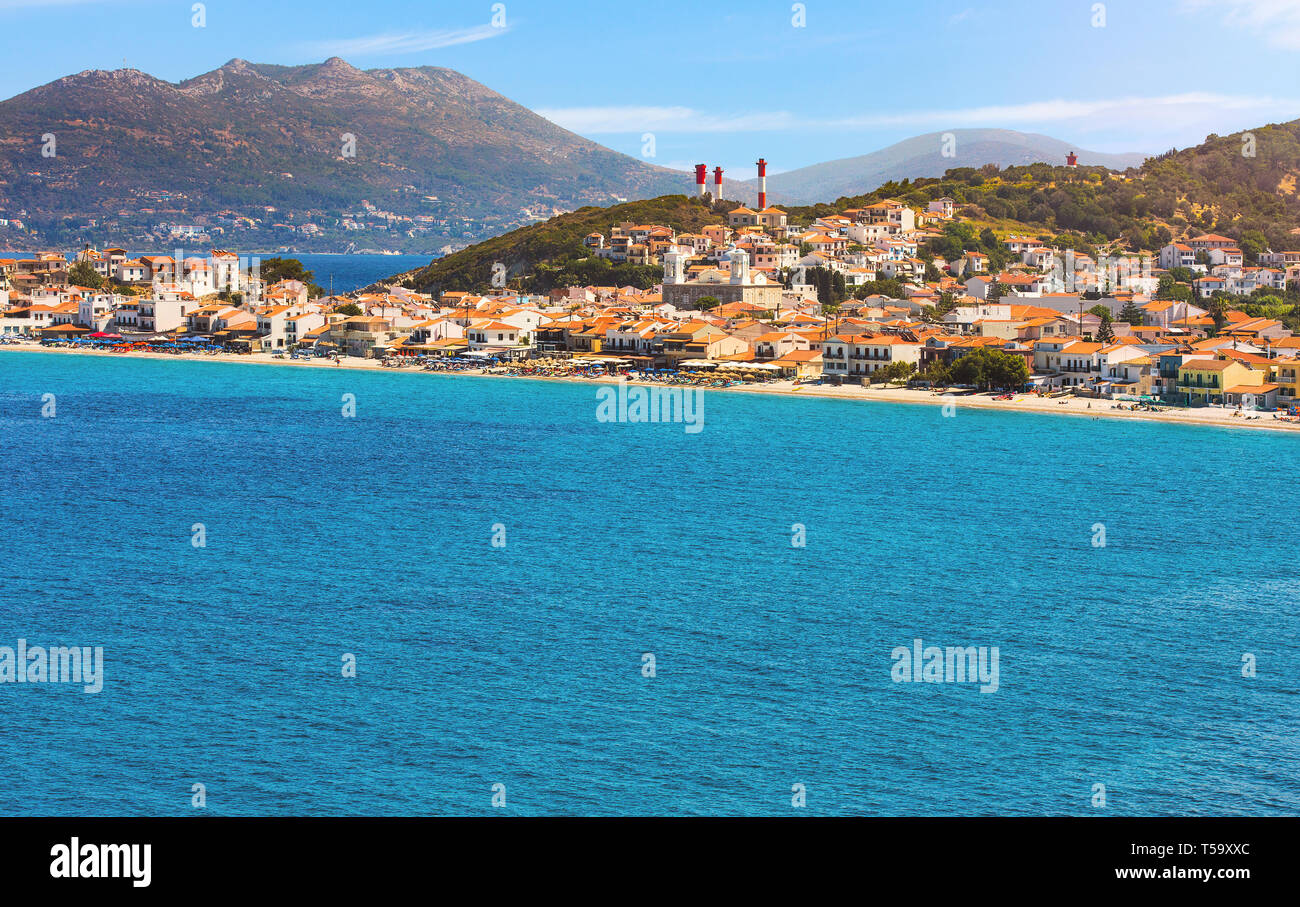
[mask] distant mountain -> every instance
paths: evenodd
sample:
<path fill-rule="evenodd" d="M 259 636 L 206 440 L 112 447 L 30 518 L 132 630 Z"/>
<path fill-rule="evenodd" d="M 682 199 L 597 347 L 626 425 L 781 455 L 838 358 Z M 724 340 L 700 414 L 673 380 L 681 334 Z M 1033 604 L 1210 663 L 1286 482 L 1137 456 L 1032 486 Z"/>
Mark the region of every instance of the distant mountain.
<path fill-rule="evenodd" d="M 840 197 L 833 203 L 785 207 L 792 218 L 805 220 L 892 197 L 919 207 L 942 195 L 954 198 L 962 215 L 980 223 L 1037 235 L 1057 235 L 1068 231 L 1099 239 L 1122 240 L 1126 249 L 1155 251 L 1169 241 L 1211 232 L 1235 238 L 1250 259 L 1268 247 L 1281 252 L 1300 247 L 1300 122 L 1263 125 L 1228 136 L 1210 135 L 1199 145 L 1150 157 L 1141 166 L 1120 173 L 1100 166 L 1069 167 L 1042 163 L 1004 167 L 992 174 L 976 167 L 955 167 L 938 178 L 913 179 L 907 186 L 892 181 L 861 195 Z M 1252 154 L 1242 154 L 1248 140 Z"/>
<path fill-rule="evenodd" d="M 292 67 L 254 64 L 236 59 L 212 72 L 175 84 L 132 70 L 82 71 L 0 103 L 0 218 L 26 209 L 28 222 L 101 219 L 127 220 L 143 208 L 153 209 L 152 220 L 184 223 L 225 211 L 293 224 L 316 221 L 333 228 L 344 214 L 363 213 L 363 200 L 383 212 L 440 219 L 490 219 L 532 208 L 544 215 L 585 205 L 684 191 L 691 177 L 617 153 L 563 129 L 460 73 L 439 67 L 359 70 L 337 57 L 323 63 Z M 54 135 L 56 156 L 42 157 L 42 135 Z M 345 154 L 345 135 L 355 136 L 355 157 Z"/>
<path fill-rule="evenodd" d="M 997 164 L 1001 166 L 1025 165 L 1033 163 L 1064 164 L 1067 154 L 1072 151 L 1077 154 L 1081 165 L 1097 165 L 1119 170 L 1140 166 L 1147 155 L 1139 153 L 1111 154 L 1088 151 L 1047 136 L 997 129 L 957 129 L 949 131 L 954 138 L 952 158 L 943 156 L 945 133 L 939 132 L 918 136 L 861 156 L 834 160 L 768 176 L 768 191 L 772 202 L 787 204 L 812 204 L 865 193 L 886 182 L 941 176 L 949 169 Z M 744 182 L 752 190 L 757 184 L 755 179 Z"/>

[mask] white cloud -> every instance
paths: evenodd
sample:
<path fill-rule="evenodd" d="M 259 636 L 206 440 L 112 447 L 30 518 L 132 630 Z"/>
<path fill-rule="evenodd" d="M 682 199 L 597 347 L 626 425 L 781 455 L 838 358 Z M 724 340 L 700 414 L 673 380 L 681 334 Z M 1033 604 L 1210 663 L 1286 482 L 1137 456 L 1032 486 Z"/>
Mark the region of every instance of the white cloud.
<path fill-rule="evenodd" d="M 1263 36 L 1271 45 L 1292 50 L 1300 50 L 1300 0 L 1184 0 L 1184 7 L 1189 10 L 1216 10 L 1222 12 L 1224 24 L 1233 27 L 1244 28 Z"/>
<path fill-rule="evenodd" d="M 321 56 L 359 57 L 414 53 L 481 41 L 500 36 L 506 32 L 507 28 L 483 25 L 470 28 L 404 32 L 317 42 L 308 45 L 309 53 Z"/>
<path fill-rule="evenodd" d="M 1212 124 L 1226 112 L 1251 112 L 1262 118 L 1291 118 L 1300 113 L 1300 100 L 1268 97 L 1193 92 L 1155 97 L 1130 97 L 1068 101 L 1062 99 L 958 109 L 898 112 L 842 117 L 818 117 L 779 111 L 732 114 L 717 114 L 683 106 L 584 107 L 541 109 L 538 113 L 566 128 L 582 134 L 610 134 L 650 132 L 715 133 L 904 127 L 924 128 L 1021 126 L 1054 123 L 1073 123 L 1084 128 L 1090 125 L 1149 127 L 1153 125 L 1200 119 Z"/>

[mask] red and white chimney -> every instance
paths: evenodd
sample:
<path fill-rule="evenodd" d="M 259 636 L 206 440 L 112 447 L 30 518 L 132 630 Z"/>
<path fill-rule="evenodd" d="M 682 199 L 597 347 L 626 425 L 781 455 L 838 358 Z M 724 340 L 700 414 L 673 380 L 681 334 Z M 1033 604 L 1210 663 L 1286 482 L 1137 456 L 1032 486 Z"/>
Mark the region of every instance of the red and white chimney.
<path fill-rule="evenodd" d="M 702 197 L 706 194 L 707 190 L 706 186 L 707 178 L 707 165 L 703 163 L 695 164 L 695 178 L 697 190 L 697 196 Z"/>
<path fill-rule="evenodd" d="M 714 170 L 714 180 L 715 190 L 714 199 L 715 203 L 722 199 L 723 170 L 720 166 L 716 166 Z"/>
<path fill-rule="evenodd" d="M 758 204 L 758 209 L 762 212 L 767 206 L 766 179 L 766 159 L 760 158 L 756 163 L 758 170 L 759 185 Z"/>

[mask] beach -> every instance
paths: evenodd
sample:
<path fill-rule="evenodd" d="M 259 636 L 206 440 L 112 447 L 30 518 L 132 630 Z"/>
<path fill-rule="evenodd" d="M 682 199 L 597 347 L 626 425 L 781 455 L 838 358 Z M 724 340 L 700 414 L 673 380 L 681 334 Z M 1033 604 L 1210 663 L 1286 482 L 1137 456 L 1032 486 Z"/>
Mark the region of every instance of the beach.
<path fill-rule="evenodd" d="M 1072 397 L 1054 399 L 1019 393 L 1010 400 L 997 400 L 993 394 L 955 391 L 951 394 L 900 387 L 812 384 L 784 380 L 761 384 L 702 389 L 711 391 L 841 399 L 940 406 L 950 403 L 957 409 L 984 409 L 1224 427 L 1299 432 L 1300 424 L 1275 420 L 1270 413 L 1259 413 L 1260 419 L 1249 419 L 1233 410 L 1214 407 L 1191 409 L 1168 408 L 1158 412 L 1117 409 L 1111 400 Z M 270 353 L 184 355 L 137 351 L 124 353 L 22 344 L 0 346 L 0 352 L 22 352 L 110 357 L 121 357 L 286 366 L 333 370 L 351 369 L 425 374 L 420 368 L 386 368 L 379 360 L 345 356 L 342 360 L 274 358 Z M 511 376 L 477 370 L 458 372 L 437 372 L 442 375 L 585 383 L 618 381 L 614 378 Z M 654 386 L 660 383 L 629 380 L 628 384 Z"/>

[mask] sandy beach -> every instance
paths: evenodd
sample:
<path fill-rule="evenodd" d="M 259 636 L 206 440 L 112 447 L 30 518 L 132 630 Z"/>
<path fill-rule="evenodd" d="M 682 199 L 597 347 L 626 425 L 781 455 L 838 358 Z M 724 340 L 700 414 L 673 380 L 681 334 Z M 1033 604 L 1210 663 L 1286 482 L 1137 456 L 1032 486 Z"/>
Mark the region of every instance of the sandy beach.
<path fill-rule="evenodd" d="M 1115 408 L 1110 400 L 1069 397 L 1053 399 L 1021 394 L 1010 400 L 996 400 L 992 394 L 970 394 L 958 391 L 948 396 L 929 391 L 897 387 L 842 386 L 799 384 L 792 381 L 775 381 L 767 384 L 741 385 L 725 388 L 703 388 L 709 391 L 817 397 L 940 406 L 950 402 L 959 410 L 973 408 L 1112 419 L 1122 419 L 1275 431 L 1300 431 L 1300 424 L 1274 420 L 1271 413 L 1259 413 L 1260 419 L 1248 419 L 1232 410 L 1208 407 L 1191 410 L 1171 408 L 1159 413 Z M 135 351 L 123 353 L 22 344 L 0 346 L 0 352 L 20 352 L 85 356 L 146 358 L 150 359 L 255 364 L 334 370 L 357 369 L 409 374 L 428 374 L 417 367 L 397 368 L 384 367 L 378 360 L 347 357 L 336 363 L 327 359 L 295 360 L 287 358 L 277 359 L 268 353 L 183 355 Z M 487 373 L 477 370 L 462 372 L 438 372 L 442 375 L 585 383 L 618 380 L 538 376 L 520 377 Z M 655 386 L 657 382 L 627 382 Z"/>

